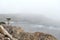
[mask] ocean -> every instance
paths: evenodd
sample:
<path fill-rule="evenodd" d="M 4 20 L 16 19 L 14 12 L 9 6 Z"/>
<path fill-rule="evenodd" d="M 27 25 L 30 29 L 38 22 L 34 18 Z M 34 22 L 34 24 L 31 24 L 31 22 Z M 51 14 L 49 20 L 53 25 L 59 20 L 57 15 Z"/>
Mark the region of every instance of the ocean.
<path fill-rule="evenodd" d="M 25 30 L 23 31 L 30 32 L 41 32 L 53 35 L 54 36 L 59 40 L 60 38 L 60 27 L 47 26 L 43 25 L 33 24 L 22 22 L 15 22 L 17 23 L 12 23 L 10 24 L 18 27 L 21 27 Z"/>

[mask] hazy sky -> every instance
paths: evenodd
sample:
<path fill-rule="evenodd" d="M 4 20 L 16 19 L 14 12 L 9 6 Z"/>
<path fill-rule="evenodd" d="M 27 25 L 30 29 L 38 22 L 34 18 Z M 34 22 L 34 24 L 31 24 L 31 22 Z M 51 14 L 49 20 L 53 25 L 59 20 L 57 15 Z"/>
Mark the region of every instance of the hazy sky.
<path fill-rule="evenodd" d="M 47 16 L 47 17 L 55 19 L 60 20 L 60 0 L 0 0 L 0 13 L 27 13 L 25 14 L 29 13 L 33 14 L 31 13 L 35 14 L 39 14 L 37 15 L 41 14 Z"/>

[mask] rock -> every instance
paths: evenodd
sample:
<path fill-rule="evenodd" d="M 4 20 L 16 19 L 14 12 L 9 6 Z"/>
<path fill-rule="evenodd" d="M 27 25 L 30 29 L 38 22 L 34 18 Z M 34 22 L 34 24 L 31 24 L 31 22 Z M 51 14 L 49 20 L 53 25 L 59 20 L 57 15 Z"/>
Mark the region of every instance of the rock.
<path fill-rule="evenodd" d="M 10 35 L 9 33 L 1 24 L 0 27 L 0 33 L 1 33 L 6 37 L 8 37 L 13 40 L 18 40 L 16 38 L 12 37 L 11 33 Z M 2 39 L 5 40 L 5 39 L 6 38 Z M 7 38 L 6 40 L 8 40 Z"/>
<path fill-rule="evenodd" d="M 15 33 L 19 34 L 20 32 L 24 32 L 23 28 L 14 26 L 11 26 L 3 25 L 6 30 L 11 34 Z"/>
<path fill-rule="evenodd" d="M 5 35 L 0 33 L 0 40 L 12 40 L 8 37 L 5 37 Z"/>
<path fill-rule="evenodd" d="M 12 35 L 13 39 L 14 40 L 57 40 L 55 37 L 49 34 L 47 34 L 40 32 L 31 33 L 29 32 L 24 32 L 24 30 L 20 27 L 13 26 L 9 26 L 3 25 L 4 27 L 8 32 L 9 33 Z M 8 36 L 6 39 L 5 35 L 1 34 L 1 35 L 0 39 L 2 36 L 4 40 L 11 40 Z"/>
<path fill-rule="evenodd" d="M 55 37 L 49 34 L 47 34 L 39 32 L 35 32 L 34 35 L 37 36 L 38 40 L 57 40 Z"/>

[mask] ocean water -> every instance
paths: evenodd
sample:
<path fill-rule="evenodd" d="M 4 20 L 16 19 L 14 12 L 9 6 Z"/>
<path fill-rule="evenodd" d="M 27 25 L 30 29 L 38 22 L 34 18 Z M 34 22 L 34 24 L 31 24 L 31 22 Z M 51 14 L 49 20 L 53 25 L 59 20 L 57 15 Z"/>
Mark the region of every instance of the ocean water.
<path fill-rule="evenodd" d="M 14 23 L 10 24 L 18 27 L 21 27 L 25 30 L 23 31 L 30 32 L 41 32 L 53 35 L 54 36 L 59 40 L 60 38 L 60 27 L 47 26 L 43 25 L 33 24 L 20 22 L 18 23 Z"/>

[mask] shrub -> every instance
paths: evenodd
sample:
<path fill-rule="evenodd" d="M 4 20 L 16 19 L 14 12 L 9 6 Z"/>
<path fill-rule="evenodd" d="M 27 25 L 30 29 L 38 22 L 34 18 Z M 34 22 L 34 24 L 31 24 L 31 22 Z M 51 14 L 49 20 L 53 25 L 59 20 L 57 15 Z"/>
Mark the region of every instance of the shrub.
<path fill-rule="evenodd" d="M 7 24 L 4 22 L 0 22 L 0 26 L 2 24 Z"/>

